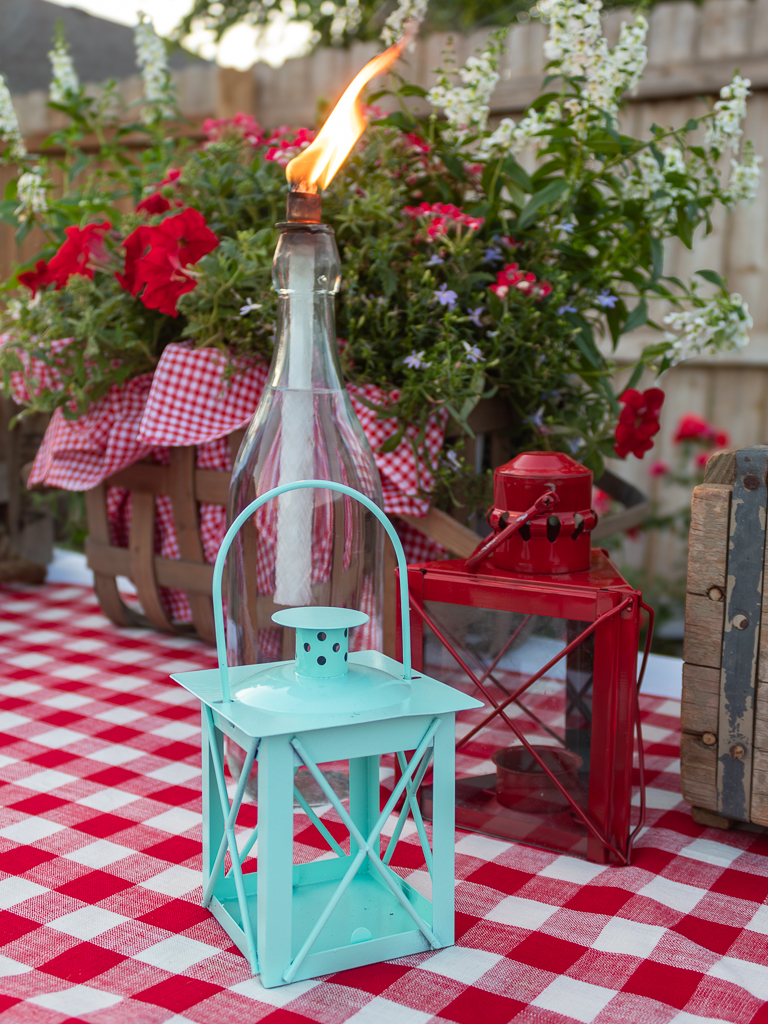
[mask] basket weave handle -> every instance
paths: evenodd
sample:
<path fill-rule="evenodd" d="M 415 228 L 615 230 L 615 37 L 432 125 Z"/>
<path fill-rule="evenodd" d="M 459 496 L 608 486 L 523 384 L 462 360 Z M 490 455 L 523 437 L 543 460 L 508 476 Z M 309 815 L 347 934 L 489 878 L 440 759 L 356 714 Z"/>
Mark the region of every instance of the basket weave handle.
<path fill-rule="evenodd" d="M 361 503 L 376 516 L 392 542 L 398 563 L 403 656 L 403 679 L 411 680 L 411 655 L 407 568 L 403 547 L 392 523 L 383 511 L 372 501 L 360 492 L 341 483 L 319 480 L 305 480 L 281 485 L 256 498 L 238 515 L 225 534 L 214 565 L 212 593 L 216 642 L 222 690 L 222 700 L 227 703 L 231 701 L 223 610 L 222 581 L 224 566 L 230 546 L 242 526 L 251 515 L 269 500 L 289 491 L 303 489 L 327 489 L 341 493 Z"/>

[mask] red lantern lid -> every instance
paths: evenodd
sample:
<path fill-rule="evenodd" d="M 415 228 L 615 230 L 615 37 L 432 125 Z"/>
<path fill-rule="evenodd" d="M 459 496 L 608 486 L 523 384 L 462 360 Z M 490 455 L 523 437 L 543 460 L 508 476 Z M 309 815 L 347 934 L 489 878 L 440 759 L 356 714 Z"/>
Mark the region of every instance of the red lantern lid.
<path fill-rule="evenodd" d="M 590 565 L 590 533 L 598 519 L 591 507 L 593 473 L 566 454 L 558 452 L 524 452 L 496 470 L 494 476 L 494 506 L 489 513 L 488 520 L 494 531 L 499 532 L 513 522 L 516 516 L 528 511 L 537 499 L 548 492 L 554 492 L 556 500 L 551 510 L 535 517 L 521 527 L 519 531 L 499 545 L 490 557 L 493 564 L 499 568 L 528 573 L 562 573 L 588 570 Z"/>

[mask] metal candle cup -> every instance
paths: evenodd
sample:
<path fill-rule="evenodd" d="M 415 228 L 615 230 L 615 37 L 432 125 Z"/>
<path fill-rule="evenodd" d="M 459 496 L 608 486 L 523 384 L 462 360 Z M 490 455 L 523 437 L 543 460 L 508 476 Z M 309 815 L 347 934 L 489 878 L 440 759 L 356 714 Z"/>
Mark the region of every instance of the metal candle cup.
<path fill-rule="evenodd" d="M 497 773 L 496 792 L 498 801 L 505 806 L 524 812 L 540 813 L 561 810 L 569 806 L 568 801 L 529 751 L 524 746 L 512 746 L 495 751 L 492 757 Z M 552 774 L 567 792 L 575 793 L 578 783 L 577 774 L 584 760 L 578 755 L 564 748 L 538 745 L 532 746 Z"/>

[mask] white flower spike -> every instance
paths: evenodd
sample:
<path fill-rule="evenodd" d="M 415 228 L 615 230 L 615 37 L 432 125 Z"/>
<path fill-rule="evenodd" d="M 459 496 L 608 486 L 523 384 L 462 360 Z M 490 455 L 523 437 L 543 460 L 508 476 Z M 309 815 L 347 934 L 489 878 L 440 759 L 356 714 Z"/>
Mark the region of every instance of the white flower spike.
<path fill-rule="evenodd" d="M 79 91 L 79 81 L 66 42 L 63 37 L 58 37 L 55 42 L 54 48 L 48 54 L 52 67 L 53 75 L 50 88 L 50 98 L 52 102 L 60 104 L 66 103 L 70 97 Z"/>
<path fill-rule="evenodd" d="M 134 33 L 137 59 L 143 78 L 145 99 L 150 106 L 145 111 L 143 117 L 145 123 L 152 123 L 160 119 L 173 118 L 174 110 L 170 89 L 170 75 L 167 64 L 167 55 L 165 45 L 155 32 L 152 23 L 143 12 L 139 12 L 139 20 Z"/>
<path fill-rule="evenodd" d="M 418 27 L 424 19 L 428 4 L 428 0 L 400 0 L 399 4 L 386 20 L 381 35 L 383 42 L 388 46 L 395 44 L 403 37 L 407 27 Z M 415 44 L 415 31 L 414 38 L 411 43 L 411 49 Z"/>
<path fill-rule="evenodd" d="M 26 221 L 35 214 L 43 213 L 48 209 L 47 196 L 47 191 L 43 183 L 42 176 L 37 168 L 20 175 L 17 185 L 17 196 L 20 202 L 15 212 L 20 221 Z"/>
<path fill-rule="evenodd" d="M 701 354 L 706 347 L 709 351 L 724 352 L 745 347 L 749 340 L 749 331 L 754 324 L 747 305 L 739 294 L 733 293 L 710 300 L 697 299 L 697 304 L 690 310 L 673 312 L 666 315 L 663 322 L 673 329 L 664 336 L 673 346 L 672 355 L 673 365 L 681 361 Z"/>
<path fill-rule="evenodd" d="M 9 156 L 11 160 L 22 159 L 28 154 L 21 133 L 17 117 L 4 76 L 0 74 L 0 138 L 9 144 Z"/>

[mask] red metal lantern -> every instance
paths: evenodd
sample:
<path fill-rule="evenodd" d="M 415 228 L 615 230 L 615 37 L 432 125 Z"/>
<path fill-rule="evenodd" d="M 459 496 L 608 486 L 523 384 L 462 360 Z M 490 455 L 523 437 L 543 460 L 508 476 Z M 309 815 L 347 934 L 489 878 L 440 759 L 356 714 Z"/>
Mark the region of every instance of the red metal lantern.
<path fill-rule="evenodd" d="M 487 516 L 493 532 L 469 559 L 409 565 L 413 667 L 484 699 L 483 710 L 463 713 L 457 722 L 456 823 L 459 827 L 585 857 L 599 863 L 628 863 L 639 823 L 630 836 L 633 747 L 636 732 L 640 759 L 641 823 L 644 811 L 637 662 L 641 607 L 650 614 L 646 655 L 649 647 L 653 613 L 620 574 L 604 550 L 590 548 L 590 533 L 598 520 L 591 507 L 592 473 L 565 454 L 550 452 L 523 453 L 495 472 L 494 505 Z M 430 815 L 431 788 L 422 788 L 422 811 Z"/>

